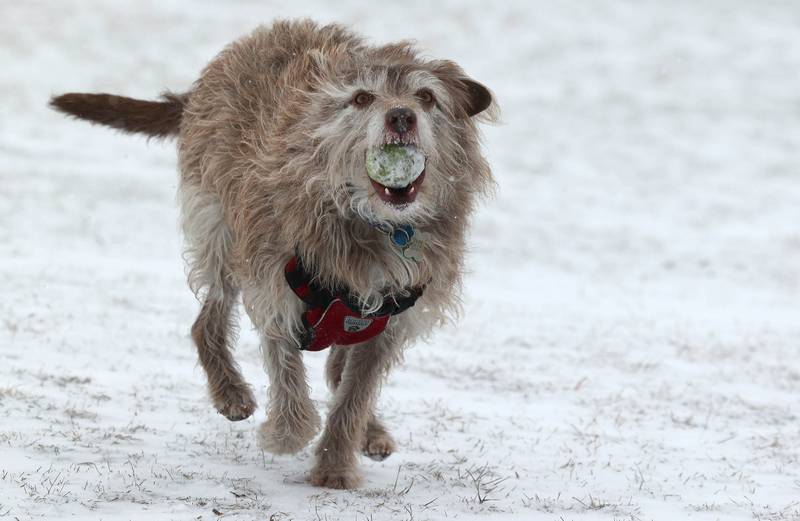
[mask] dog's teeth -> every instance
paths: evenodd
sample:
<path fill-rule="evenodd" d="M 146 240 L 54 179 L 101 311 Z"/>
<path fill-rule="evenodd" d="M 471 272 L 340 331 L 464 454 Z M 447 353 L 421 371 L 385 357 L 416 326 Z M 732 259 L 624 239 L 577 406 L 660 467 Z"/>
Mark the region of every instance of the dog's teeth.
<path fill-rule="evenodd" d="M 391 193 L 389 188 L 385 186 L 384 191 L 387 196 L 391 196 Z"/>
<path fill-rule="evenodd" d="M 415 189 L 414 185 L 413 187 L 412 185 L 411 188 L 410 188 L 408 193 L 410 194 L 414 193 Z"/>

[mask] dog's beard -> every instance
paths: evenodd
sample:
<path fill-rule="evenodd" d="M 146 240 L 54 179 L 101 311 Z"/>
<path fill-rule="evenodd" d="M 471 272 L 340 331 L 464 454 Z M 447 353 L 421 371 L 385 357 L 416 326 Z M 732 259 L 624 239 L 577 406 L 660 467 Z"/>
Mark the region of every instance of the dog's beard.
<path fill-rule="evenodd" d="M 361 186 L 353 183 L 347 183 L 338 191 L 337 206 L 343 214 L 353 216 L 373 225 L 385 225 L 414 224 L 418 225 L 432 218 L 434 214 L 425 202 L 427 198 L 422 196 L 407 205 L 393 205 L 382 201 L 374 194 L 374 190 L 370 187 Z"/>

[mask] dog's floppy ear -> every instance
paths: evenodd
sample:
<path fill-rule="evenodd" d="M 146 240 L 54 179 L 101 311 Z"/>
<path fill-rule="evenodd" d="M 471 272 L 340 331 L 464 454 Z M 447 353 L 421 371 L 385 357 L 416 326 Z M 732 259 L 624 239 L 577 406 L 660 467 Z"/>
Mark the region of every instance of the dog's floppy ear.
<path fill-rule="evenodd" d="M 430 63 L 433 73 L 442 81 L 453 98 L 455 107 L 463 116 L 472 117 L 487 111 L 484 115 L 486 119 L 492 120 L 496 119 L 496 106 L 492 95 L 488 88 L 467 76 L 461 68 L 453 62 L 448 60 L 437 60 Z"/>
<path fill-rule="evenodd" d="M 469 116 L 474 116 L 488 109 L 494 100 L 489 90 L 482 84 L 474 80 L 465 77 L 460 80 L 466 86 L 468 95 L 467 111 Z"/>

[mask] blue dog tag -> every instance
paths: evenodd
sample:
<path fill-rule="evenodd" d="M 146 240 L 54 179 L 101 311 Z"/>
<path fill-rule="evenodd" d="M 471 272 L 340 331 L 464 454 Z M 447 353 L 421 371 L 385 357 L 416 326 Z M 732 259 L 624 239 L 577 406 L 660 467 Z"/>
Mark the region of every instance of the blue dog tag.
<path fill-rule="evenodd" d="M 414 235 L 414 231 L 412 225 L 404 225 L 394 229 L 391 233 L 390 236 L 392 243 L 399 247 L 403 248 L 408 245 L 411 241 Z"/>

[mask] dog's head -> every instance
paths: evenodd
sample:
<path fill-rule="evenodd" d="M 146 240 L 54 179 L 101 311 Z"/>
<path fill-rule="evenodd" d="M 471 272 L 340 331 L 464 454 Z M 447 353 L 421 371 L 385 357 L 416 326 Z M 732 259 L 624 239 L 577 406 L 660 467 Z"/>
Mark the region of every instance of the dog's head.
<path fill-rule="evenodd" d="M 304 121 L 305 134 L 312 143 L 318 172 L 323 173 L 333 201 L 339 210 L 346 214 L 352 212 L 371 223 L 419 223 L 442 216 L 460 201 L 471 201 L 473 194 L 485 190 L 492 177 L 480 151 L 475 117 L 492 119 L 496 106 L 488 89 L 470 78 L 455 63 L 448 61 L 423 61 L 416 58 L 408 46 L 375 49 L 358 58 L 331 63 L 328 57 L 320 55 L 316 65 L 318 86 L 310 96 Z M 408 184 L 388 186 L 368 176 L 366 162 L 368 153 L 380 150 L 387 145 L 397 145 L 424 156 L 424 165 L 406 179 Z"/>

